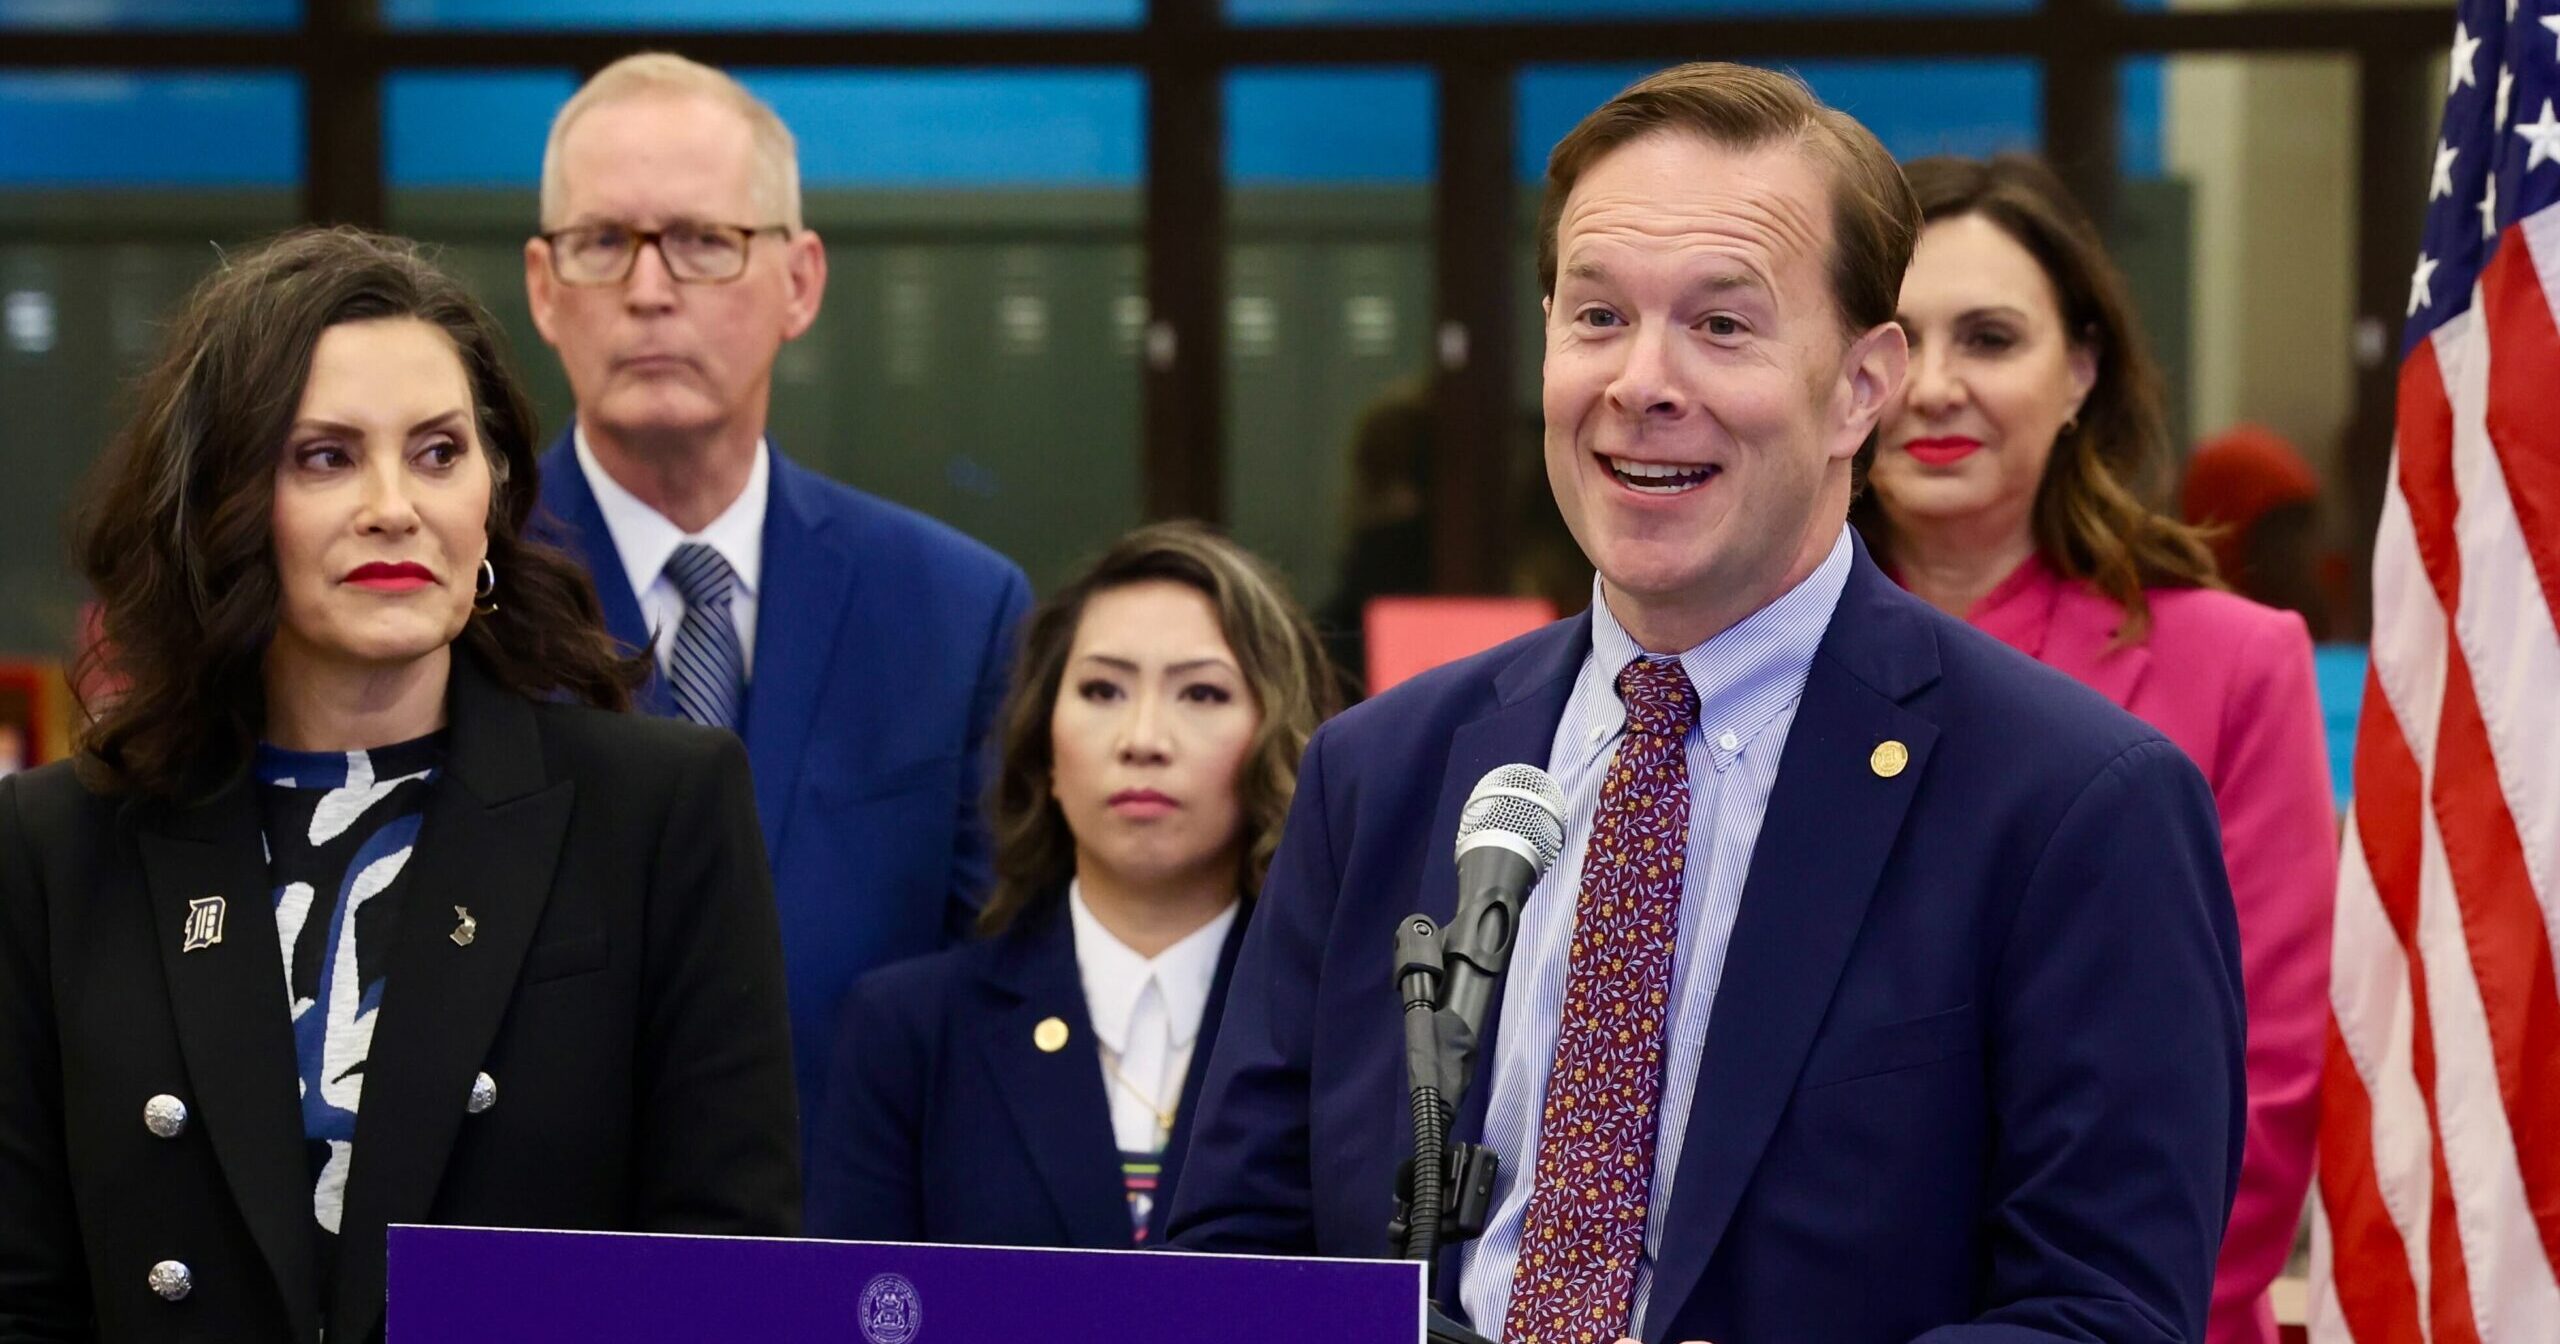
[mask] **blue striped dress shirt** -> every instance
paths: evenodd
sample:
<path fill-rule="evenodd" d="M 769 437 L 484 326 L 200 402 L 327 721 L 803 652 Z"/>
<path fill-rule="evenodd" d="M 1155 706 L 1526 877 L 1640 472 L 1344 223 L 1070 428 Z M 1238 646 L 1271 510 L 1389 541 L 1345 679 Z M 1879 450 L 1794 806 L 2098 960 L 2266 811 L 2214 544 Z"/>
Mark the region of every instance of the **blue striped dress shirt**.
<path fill-rule="evenodd" d="M 1695 1094 L 1699 1063 L 1743 887 L 1783 749 L 1811 667 L 1850 570 L 1852 548 L 1846 526 L 1817 570 L 1771 604 L 1679 656 L 1703 709 L 1686 743 L 1691 797 L 1686 868 L 1672 976 L 1675 1008 L 1669 1029 L 1644 1251 L 1636 1272 L 1630 1334 L 1640 1330 Z M 1463 1254 L 1461 1302 L 1479 1332 L 1498 1332 L 1506 1317 L 1540 1131 L 1539 1123 L 1565 995 L 1570 940 L 1589 825 L 1625 722 L 1615 677 L 1643 651 L 1611 614 L 1595 579 L 1591 644 L 1556 730 L 1546 767 L 1568 800 L 1566 849 L 1526 902 L 1501 1010 L 1484 1140 L 1502 1159 L 1489 1226 Z"/>

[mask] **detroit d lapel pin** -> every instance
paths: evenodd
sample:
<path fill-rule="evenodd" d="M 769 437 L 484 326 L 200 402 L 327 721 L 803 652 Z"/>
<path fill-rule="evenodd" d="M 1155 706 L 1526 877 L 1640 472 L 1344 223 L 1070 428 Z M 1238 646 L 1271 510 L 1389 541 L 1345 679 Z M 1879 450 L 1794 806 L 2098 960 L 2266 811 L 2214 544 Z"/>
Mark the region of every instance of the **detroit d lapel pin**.
<path fill-rule="evenodd" d="M 220 944 L 223 939 L 226 914 L 225 899 L 219 895 L 189 900 L 186 919 L 182 928 L 182 953 L 189 953 Z"/>

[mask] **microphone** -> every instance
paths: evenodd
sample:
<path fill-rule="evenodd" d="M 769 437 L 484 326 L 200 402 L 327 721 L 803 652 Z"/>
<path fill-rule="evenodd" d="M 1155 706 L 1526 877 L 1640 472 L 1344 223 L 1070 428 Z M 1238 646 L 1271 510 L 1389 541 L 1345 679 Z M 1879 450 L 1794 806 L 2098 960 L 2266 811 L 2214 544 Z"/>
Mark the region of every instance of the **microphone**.
<path fill-rule="evenodd" d="M 1481 777 L 1461 814 L 1456 843 L 1458 894 L 1455 912 L 1446 929 L 1446 986 L 1441 1005 L 1465 1025 L 1468 1040 L 1480 1039 L 1492 994 L 1506 970 L 1526 896 L 1562 851 L 1565 803 L 1561 789 L 1543 769 L 1521 763 L 1499 766 Z"/>

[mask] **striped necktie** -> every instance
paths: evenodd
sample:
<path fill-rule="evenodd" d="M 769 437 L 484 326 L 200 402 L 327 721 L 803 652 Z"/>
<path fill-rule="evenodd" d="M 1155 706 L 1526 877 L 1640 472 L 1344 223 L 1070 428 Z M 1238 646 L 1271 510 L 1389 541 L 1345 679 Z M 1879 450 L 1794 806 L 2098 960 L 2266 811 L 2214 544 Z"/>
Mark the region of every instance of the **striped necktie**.
<path fill-rule="evenodd" d="M 692 722 L 736 730 L 745 682 L 745 661 L 731 605 L 737 581 L 734 571 L 713 546 L 688 541 L 677 548 L 663 570 L 686 604 L 667 671 L 678 714 Z"/>
<path fill-rule="evenodd" d="M 1625 733 L 1604 781 L 1582 871 L 1561 1016 L 1540 1124 L 1540 1138 L 1503 1336 L 1511 1344 L 1608 1344 L 1626 1334 L 1651 1200 L 1657 1114 L 1690 809 L 1686 737 L 1699 718 L 1700 704 L 1679 660 L 1637 658 L 1616 679 L 1627 717 Z"/>

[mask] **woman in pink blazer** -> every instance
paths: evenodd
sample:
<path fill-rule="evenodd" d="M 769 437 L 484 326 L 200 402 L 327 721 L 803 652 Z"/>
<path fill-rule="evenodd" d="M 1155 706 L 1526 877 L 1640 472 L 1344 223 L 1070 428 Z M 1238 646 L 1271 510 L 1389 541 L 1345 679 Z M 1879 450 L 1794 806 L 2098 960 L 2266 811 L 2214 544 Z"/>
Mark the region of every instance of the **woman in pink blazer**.
<path fill-rule="evenodd" d="M 2248 1011 L 2248 1130 L 2239 1186 L 2220 1259 L 2208 1336 L 2209 1344 L 2274 1344 L 2267 1289 L 2286 1261 L 2310 1179 L 2337 843 L 2309 638 L 2302 618 L 2223 592 L 2203 538 L 2142 499 L 2169 453 L 2158 376 L 2140 339 L 2126 291 L 2090 222 L 2047 168 L 2031 158 L 1920 160 L 1907 168 L 1927 221 L 1902 289 L 1899 316 L 1911 339 L 1910 379 L 1879 434 L 1855 516 L 1871 547 L 1908 589 L 2042 662 L 2073 675 L 2171 737 L 2207 775 L 2217 802 L 2240 929 Z"/>

